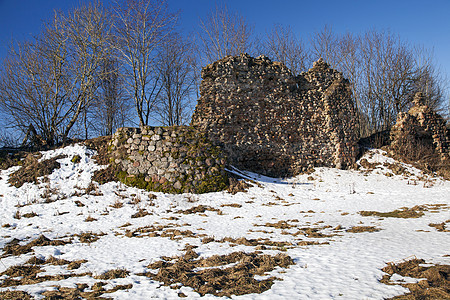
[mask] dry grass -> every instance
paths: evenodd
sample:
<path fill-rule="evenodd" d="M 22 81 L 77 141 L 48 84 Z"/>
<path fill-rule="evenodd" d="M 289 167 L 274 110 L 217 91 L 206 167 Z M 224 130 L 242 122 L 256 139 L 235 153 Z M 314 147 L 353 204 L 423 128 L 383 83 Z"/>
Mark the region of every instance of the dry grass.
<path fill-rule="evenodd" d="M 86 222 L 90 222 L 97 221 L 97 219 L 92 217 L 92 216 L 89 215 L 84 221 Z"/>
<path fill-rule="evenodd" d="M 436 265 L 429 267 L 420 266 L 426 262 L 421 259 L 414 258 L 414 259 L 395 264 L 396 263 L 389 263 L 386 267 L 382 269 L 388 275 L 384 275 L 381 282 L 387 284 L 394 284 L 390 280 L 393 274 L 398 274 L 402 276 L 420 279 L 425 278 L 417 283 L 410 283 L 400 284 L 404 287 L 408 288 L 410 292 L 404 295 L 398 296 L 390 299 L 402 299 L 406 300 L 419 299 L 450 299 L 450 265 Z"/>
<path fill-rule="evenodd" d="M 130 217 L 133 218 L 138 218 L 143 217 L 151 214 L 146 210 L 144 209 L 139 209 L 138 212 L 137 212 Z"/>
<path fill-rule="evenodd" d="M 55 240 L 51 240 L 43 235 L 33 240 L 26 244 L 22 245 L 19 244 L 20 240 L 14 239 L 7 243 L 6 244 L 3 249 L 3 253 L 1 257 L 6 257 L 11 255 L 16 256 L 26 253 L 33 252 L 32 247 L 39 246 L 48 246 L 50 245 L 55 246 L 64 245 L 72 241 Z"/>
<path fill-rule="evenodd" d="M 28 293 L 21 291 L 3 291 L 1 292 L 0 293 L 0 299 L 11 300 L 28 300 L 32 299 L 30 295 Z"/>
<path fill-rule="evenodd" d="M 233 295 L 241 295 L 253 293 L 261 293 L 271 288 L 276 278 L 272 277 L 261 280 L 255 280 L 254 275 L 263 275 L 273 270 L 277 267 L 286 268 L 295 263 L 290 257 L 284 254 L 278 254 L 274 256 L 251 253 L 236 252 L 226 255 L 215 255 L 211 257 L 199 259 L 197 254 L 192 249 L 188 249 L 183 257 L 166 258 L 163 260 L 149 265 L 148 269 L 158 269 L 158 274 L 153 274 L 151 272 L 144 274 L 152 279 L 162 282 L 166 285 L 176 289 L 178 283 L 192 288 L 201 295 L 211 294 L 217 296 L 231 297 Z M 228 267 L 223 267 L 227 265 L 232 265 Z"/>
<path fill-rule="evenodd" d="M 22 186 L 25 183 L 38 183 L 38 178 L 46 175 L 50 175 L 54 170 L 60 168 L 60 163 L 56 160 L 67 157 L 63 155 L 56 156 L 50 159 L 44 160 L 39 162 L 39 157 L 32 154 L 30 154 L 22 161 L 22 167 L 18 170 L 10 175 L 8 182 L 12 185 L 18 188 Z"/>
<path fill-rule="evenodd" d="M 230 207 L 237 208 L 241 208 L 242 206 L 241 204 L 233 203 L 229 204 L 224 204 L 220 206 L 223 207 Z"/>
<path fill-rule="evenodd" d="M 418 218 L 424 215 L 424 211 L 430 211 L 432 212 L 444 209 L 448 209 L 450 207 L 446 204 L 427 204 L 423 205 L 418 205 L 410 208 L 404 207 L 400 208 L 399 210 L 395 210 L 390 212 L 364 211 L 358 212 L 363 216 L 375 216 L 383 218 Z"/>
<path fill-rule="evenodd" d="M 100 233 L 84 232 L 84 233 L 73 235 L 77 237 L 78 237 L 81 243 L 92 243 L 98 240 L 101 236 L 105 235 L 105 233 Z"/>
<path fill-rule="evenodd" d="M 373 226 L 354 226 L 349 229 L 346 230 L 346 232 L 356 233 L 369 232 L 377 232 L 381 230 L 380 228 L 377 228 Z"/>
<path fill-rule="evenodd" d="M 252 187 L 253 186 L 246 181 L 248 180 L 239 180 L 235 178 L 231 177 L 229 179 L 229 186 L 227 190 L 230 193 L 234 195 L 240 192 L 247 192 L 250 187 Z"/>
<path fill-rule="evenodd" d="M 118 209 L 118 208 L 122 208 L 123 206 L 123 202 L 121 202 L 118 200 L 117 200 L 111 205 L 110 206 L 110 207 Z"/>
<path fill-rule="evenodd" d="M 440 223 L 434 224 L 436 223 L 430 223 L 429 226 L 432 227 L 436 228 L 437 231 L 442 232 L 450 232 L 450 230 L 447 229 L 446 226 L 447 223 L 450 223 L 450 220 L 447 220 L 447 221 Z"/>
<path fill-rule="evenodd" d="M 184 214 L 191 214 L 200 213 L 204 213 L 207 211 L 213 211 L 218 213 L 221 212 L 220 210 L 209 206 L 203 205 L 199 205 L 186 210 L 179 210 L 175 213 Z"/>
<path fill-rule="evenodd" d="M 96 276 L 93 277 L 96 279 L 107 280 L 119 278 L 124 278 L 128 276 L 129 275 L 129 271 L 122 269 L 112 269 L 114 270 L 110 270 L 100 275 Z"/>

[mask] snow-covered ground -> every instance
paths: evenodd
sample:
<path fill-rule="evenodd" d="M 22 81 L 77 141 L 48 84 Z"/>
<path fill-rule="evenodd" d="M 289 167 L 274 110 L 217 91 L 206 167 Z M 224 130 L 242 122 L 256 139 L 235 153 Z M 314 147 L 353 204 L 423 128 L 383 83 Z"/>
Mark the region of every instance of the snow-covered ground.
<path fill-rule="evenodd" d="M 388 262 L 396 262 L 415 256 L 431 263 L 450 264 L 450 240 L 448 232 L 440 232 L 428 224 L 449 221 L 450 182 L 424 175 L 417 169 L 404 165 L 411 174 L 387 176 L 389 165 L 397 163 L 385 156 L 381 150 L 371 150 L 363 158 L 380 164 L 373 171 L 317 168 L 314 173 L 285 179 L 274 179 L 247 172 L 233 170 L 254 181 L 253 187 L 233 195 L 226 191 L 199 195 L 184 194 L 180 195 L 153 193 L 157 198 L 148 197 L 150 193 L 115 182 L 94 186 L 90 182 L 94 171 L 100 168 L 91 157 L 94 153 L 80 144 L 43 153 L 42 160 L 64 153 L 67 157 L 59 160 L 61 166 L 39 184 L 26 183 L 18 189 L 8 184 L 9 175 L 20 167 L 14 167 L 0 172 L 0 250 L 14 238 L 25 244 L 43 234 L 50 239 L 66 239 L 73 237 L 72 242 L 64 245 L 34 247 L 32 252 L 16 256 L 5 256 L 0 259 L 0 274 L 12 266 L 24 264 L 30 257 L 47 258 L 51 256 L 71 261 L 87 259 L 77 270 L 68 271 L 65 265 L 45 265 L 43 275 L 92 272 L 93 276 L 71 277 L 64 280 L 0 288 L 0 290 L 24 290 L 38 299 L 44 298 L 41 293 L 48 290 L 55 290 L 57 286 L 75 287 L 78 282 L 91 285 L 100 280 L 93 277 L 113 269 L 125 269 L 131 273 L 126 277 L 107 280 L 109 288 L 117 285 L 132 284 L 131 288 L 103 295 L 117 299 L 174 299 L 182 293 L 190 298 L 217 298 L 209 294 L 203 297 L 188 287 L 170 288 L 139 273 L 145 272 L 149 264 L 160 260 L 162 256 L 182 255 L 187 244 L 198 246 L 195 250 L 202 257 L 227 254 L 238 251 L 254 252 L 256 247 L 219 241 L 223 238 L 267 239 L 278 242 L 290 242 L 291 246 L 258 248 L 262 253 L 273 255 L 280 253 L 288 254 L 296 263 L 285 269 L 277 268 L 269 274 L 279 278 L 270 289 L 261 294 L 250 294 L 232 297 L 238 299 L 381 299 L 404 294 L 408 290 L 398 285 L 386 285 L 379 282 L 383 274 L 381 270 Z M 418 218 L 402 218 L 362 216 L 359 211 L 389 212 L 405 207 L 410 208 L 422 204 L 424 215 Z M 87 232 L 102 234 L 97 241 L 83 244 L 75 235 Z M 138 228 L 161 225 L 157 234 L 127 234 Z M 186 214 L 181 212 L 200 205 L 208 206 L 217 210 Z M 160 234 L 169 229 L 193 232 L 187 236 L 179 235 L 174 238 Z M 380 230 L 373 232 L 348 232 L 353 226 L 371 226 Z M 324 237 L 314 237 L 304 233 L 306 228 L 317 229 Z M 131 217 L 141 209 L 149 213 L 142 217 Z M 76 154 L 81 157 L 80 163 L 72 163 L 71 158 Z M 15 217 L 33 212 L 35 217 Z M 212 237 L 211 242 L 201 243 L 205 237 Z M 0 278 L 0 284 L 8 276 L 3 274 Z M 307 246 L 309 240 L 319 242 Z"/>

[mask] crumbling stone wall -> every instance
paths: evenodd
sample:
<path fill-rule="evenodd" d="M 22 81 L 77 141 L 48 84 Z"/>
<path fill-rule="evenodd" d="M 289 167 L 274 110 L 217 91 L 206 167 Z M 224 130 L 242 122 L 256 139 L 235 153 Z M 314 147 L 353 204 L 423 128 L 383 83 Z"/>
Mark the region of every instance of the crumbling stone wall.
<path fill-rule="evenodd" d="M 169 127 L 153 127 L 148 126 L 141 128 L 120 128 L 113 136 L 111 142 L 111 156 L 113 161 L 122 170 L 119 174 L 119 179 L 126 184 L 153 191 L 176 193 L 190 192 L 201 193 L 221 190 L 227 187 L 228 181 L 225 171 L 226 158 L 220 149 L 210 143 L 205 135 L 190 127 L 185 126 Z"/>
<path fill-rule="evenodd" d="M 445 120 L 438 114 L 425 104 L 425 99 L 422 93 L 417 93 L 413 100 L 414 106 L 408 112 L 399 114 L 396 123 L 391 130 L 391 143 L 390 148 L 393 154 L 399 154 L 413 161 L 425 158 L 424 156 L 435 155 L 443 162 L 450 162 L 449 150 L 450 142 L 448 136 L 448 131 Z"/>
<path fill-rule="evenodd" d="M 322 60 L 317 61 L 309 71 L 301 74 L 297 77 L 293 76 L 288 68 L 263 56 L 256 58 L 244 54 L 236 57 L 229 56 L 203 68 L 200 90 L 201 95 L 192 118 L 192 125 L 200 131 L 205 132 L 211 140 L 225 151 L 232 165 L 269 176 L 284 176 L 295 175 L 316 166 L 347 168 L 353 165 L 357 156 L 356 113 L 352 100 L 349 82 L 338 72 L 332 69 Z"/>

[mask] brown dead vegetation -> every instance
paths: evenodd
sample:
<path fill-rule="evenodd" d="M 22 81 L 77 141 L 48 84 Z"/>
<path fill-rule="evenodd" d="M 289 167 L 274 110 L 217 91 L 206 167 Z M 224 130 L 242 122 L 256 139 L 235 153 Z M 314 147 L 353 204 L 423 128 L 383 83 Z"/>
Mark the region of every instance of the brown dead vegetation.
<path fill-rule="evenodd" d="M 349 229 L 346 230 L 346 232 L 356 233 L 369 232 L 377 232 L 381 230 L 380 228 L 377 228 L 373 226 L 354 226 Z"/>
<path fill-rule="evenodd" d="M 98 170 L 95 171 L 92 177 L 92 180 L 97 182 L 100 184 L 104 184 L 108 182 L 119 181 L 119 180 L 116 174 L 120 171 L 121 171 L 118 166 L 114 164 L 110 164 L 106 168 Z"/>
<path fill-rule="evenodd" d="M 108 290 L 104 289 L 102 285 L 106 285 L 105 283 L 99 284 L 101 282 L 98 282 L 91 287 L 91 291 L 85 291 L 89 286 L 86 284 L 77 284 L 77 287 L 75 288 L 62 287 L 58 286 L 56 291 L 46 291 L 41 294 L 46 297 L 45 299 L 103 299 L 110 299 L 112 298 L 105 297 L 104 294 L 112 293 L 121 290 L 126 290 L 132 288 L 132 284 L 122 285 L 118 285 Z"/>
<path fill-rule="evenodd" d="M 193 288 L 196 292 L 203 296 L 207 294 L 229 297 L 233 295 L 242 295 L 252 293 L 261 293 L 271 288 L 276 278 L 272 277 L 265 279 L 257 280 L 253 277 L 256 275 L 264 275 L 277 267 L 286 268 L 295 263 L 290 257 L 284 254 L 277 254 L 276 256 L 264 255 L 257 253 L 252 253 L 236 252 L 226 255 L 221 256 L 217 255 L 207 258 L 200 258 L 192 249 L 188 249 L 184 255 L 180 257 L 166 258 L 164 260 L 153 263 L 148 266 L 149 269 L 159 269 L 156 274 L 149 272 L 144 275 L 150 278 L 162 282 L 166 285 L 171 287 L 177 289 L 179 284 Z"/>
<path fill-rule="evenodd" d="M 27 152 L 23 151 L 13 151 L 3 150 L 4 149 L 0 150 L 0 170 L 5 170 L 13 166 L 15 166 L 19 165 L 21 160 L 27 156 Z"/>
<path fill-rule="evenodd" d="M 372 170 L 376 168 L 381 165 L 381 164 L 377 162 L 371 163 L 365 158 L 364 158 L 360 160 L 359 163 L 362 167 L 368 170 Z"/>
<path fill-rule="evenodd" d="M 83 243 L 92 243 L 98 240 L 101 236 L 105 235 L 105 233 L 99 233 L 87 232 L 83 232 L 85 233 L 75 234 L 74 237 L 78 237 L 80 242 Z"/>
<path fill-rule="evenodd" d="M 39 273 L 45 271 L 41 269 L 42 265 L 47 264 L 52 262 L 43 261 L 39 259 L 36 259 L 23 265 L 15 265 L 10 267 L 0 274 L 0 277 L 4 277 L 1 282 L 0 287 L 5 287 L 34 284 L 46 281 L 57 281 L 66 279 L 72 277 L 91 276 L 91 273 L 82 273 L 60 274 L 52 276 L 49 275 L 39 276 Z M 68 261 L 60 261 L 56 260 L 57 263 L 61 264 L 64 262 L 71 263 Z M 56 263 L 54 259 L 52 264 Z"/>
<path fill-rule="evenodd" d="M 139 209 L 136 213 L 131 216 L 131 218 L 139 218 L 144 217 L 148 215 L 151 215 L 147 210 L 143 209 Z"/>
<path fill-rule="evenodd" d="M 88 148 L 97 151 L 97 155 L 93 156 L 92 158 L 96 160 L 97 164 L 102 165 L 108 165 L 110 161 L 109 162 L 108 148 L 108 144 L 111 140 L 111 136 L 104 136 L 95 138 L 87 140 L 86 140 L 82 143 Z"/>
<path fill-rule="evenodd" d="M 25 159 L 21 161 L 22 167 L 18 170 L 10 175 L 8 182 L 12 185 L 18 188 L 22 186 L 25 183 L 38 183 L 38 178 L 46 175 L 50 175 L 54 170 L 60 168 L 60 163 L 56 160 L 68 157 L 64 155 L 60 155 L 43 161 L 38 161 L 41 156 L 39 152 L 39 155 L 35 154 L 31 154 L 27 155 Z"/>
<path fill-rule="evenodd" d="M 220 210 L 209 206 L 203 205 L 200 205 L 196 206 L 186 210 L 180 210 L 176 211 L 176 213 L 181 214 L 191 214 L 200 213 L 204 213 L 207 211 L 213 211 L 218 213 L 221 214 L 221 212 Z"/>
<path fill-rule="evenodd" d="M 232 246 L 240 245 L 251 246 L 256 246 L 256 250 L 264 250 L 269 249 L 265 246 L 276 248 L 276 249 L 283 248 L 292 248 L 293 244 L 289 242 L 272 241 L 272 240 L 260 238 L 256 239 L 248 239 L 243 237 L 239 238 L 235 238 L 227 237 L 220 239 L 216 239 L 213 237 L 206 237 L 202 239 L 202 243 L 204 244 L 212 242 L 223 243 L 228 242 Z"/>
<path fill-rule="evenodd" d="M 237 203 L 233 203 L 229 204 L 222 204 L 221 207 L 226 207 L 241 208 L 242 206 L 242 205 Z"/>
<path fill-rule="evenodd" d="M 257 226 L 271 227 L 279 229 L 283 229 L 283 230 L 282 234 L 296 236 L 300 235 L 305 236 L 309 238 L 326 238 L 331 237 L 337 235 L 335 234 L 325 234 L 320 232 L 321 230 L 330 228 L 332 227 L 328 225 L 319 227 L 298 227 L 300 226 L 293 224 L 289 224 L 287 221 L 281 220 L 276 223 L 267 223 L 263 225 L 254 225 Z M 289 233 L 291 232 L 284 231 L 284 229 L 290 229 L 292 228 L 296 228 L 299 230 L 298 231 L 294 233 Z M 291 220 L 291 222 L 298 222 L 298 220 Z M 323 222 L 318 222 L 320 223 L 314 224 L 317 225 Z"/>
<path fill-rule="evenodd" d="M 59 240 L 51 240 L 42 235 L 26 244 L 22 245 L 19 244 L 20 240 L 14 239 L 7 243 L 6 244 L 3 249 L 3 253 L 0 257 L 1 258 L 9 256 L 16 256 L 27 253 L 32 252 L 32 247 L 41 246 L 46 246 L 50 245 L 55 246 L 64 245 L 72 242 L 71 241 Z"/>
<path fill-rule="evenodd" d="M 425 263 L 425 260 L 415 258 L 410 260 L 395 264 L 396 263 L 389 263 L 386 267 L 382 269 L 386 273 L 380 281 L 385 284 L 395 284 L 390 279 L 394 273 L 402 276 L 420 279 L 425 278 L 424 280 L 421 280 L 416 283 L 410 283 L 400 284 L 404 287 L 408 288 L 410 292 L 404 295 L 394 297 L 390 299 L 401 299 L 405 300 L 420 299 L 450 299 L 450 265 L 435 265 L 427 267 L 420 265 Z"/>
<path fill-rule="evenodd" d="M 124 236 L 129 237 L 136 237 L 140 238 L 145 237 L 166 237 L 172 240 L 180 240 L 186 237 L 192 237 L 199 238 L 207 236 L 203 234 L 199 234 L 195 233 L 190 230 L 181 230 L 173 227 L 179 226 L 179 225 L 171 223 L 164 225 L 150 225 L 131 230 L 127 229 L 126 228 Z M 120 227 L 124 228 L 132 224 L 125 224 Z M 188 224 L 183 224 L 183 226 L 190 225 Z M 121 233 L 117 233 L 118 235 Z"/>
<path fill-rule="evenodd" d="M 440 223 L 430 223 L 429 226 L 432 227 L 436 228 L 437 231 L 442 232 L 450 232 L 450 230 L 447 229 L 446 226 L 447 223 L 450 223 L 450 220 L 447 220 L 447 221 Z"/>
<path fill-rule="evenodd" d="M 27 293 L 23 291 L 1 291 L 0 294 L 0 299 L 9 300 L 28 300 L 32 299 L 30 294 Z"/>
<path fill-rule="evenodd" d="M 124 269 L 112 269 L 114 270 L 110 270 L 100 275 L 96 276 L 93 277 L 96 279 L 107 280 L 119 278 L 125 278 L 129 275 L 129 271 L 128 271 Z"/>
<path fill-rule="evenodd" d="M 237 194 L 239 192 L 247 192 L 250 187 L 252 187 L 253 186 L 246 181 L 248 180 L 242 180 L 244 179 L 238 180 L 238 179 L 233 177 L 229 177 L 229 186 L 227 190 L 227 191 L 233 195 Z"/>
<path fill-rule="evenodd" d="M 389 212 L 365 211 L 358 212 L 363 216 L 375 216 L 383 218 L 393 217 L 394 218 L 418 218 L 424 215 L 424 211 L 436 211 L 440 209 L 447 209 L 450 207 L 445 204 L 434 204 L 430 205 L 419 205 L 409 208 L 405 207 Z"/>

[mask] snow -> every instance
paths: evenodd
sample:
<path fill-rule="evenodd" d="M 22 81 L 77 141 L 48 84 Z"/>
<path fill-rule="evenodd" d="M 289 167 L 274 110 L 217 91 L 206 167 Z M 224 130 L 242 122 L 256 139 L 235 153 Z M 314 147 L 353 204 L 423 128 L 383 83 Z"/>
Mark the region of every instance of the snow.
<path fill-rule="evenodd" d="M 68 271 L 65 266 L 45 266 L 45 275 L 91 272 L 98 275 L 112 269 L 122 268 L 130 272 L 129 277 L 109 280 L 107 289 L 119 284 L 133 284 L 131 289 L 117 291 L 106 296 L 118 299 L 175 299 L 180 291 L 190 298 L 213 299 L 212 295 L 201 296 L 187 286 L 174 290 L 139 274 L 145 271 L 148 264 L 160 260 L 161 256 L 183 255 L 186 244 L 199 246 L 194 250 L 202 257 L 226 254 L 238 251 L 253 252 L 256 247 L 217 242 L 224 237 L 255 239 L 259 238 L 290 242 L 295 246 L 284 249 L 273 248 L 262 251 L 267 254 L 287 253 L 296 263 L 287 269 L 277 268 L 269 274 L 280 278 L 269 290 L 261 294 L 235 295 L 232 299 L 381 299 L 406 293 L 406 289 L 398 285 L 386 285 L 379 282 L 384 273 L 380 270 L 389 262 L 398 262 L 413 256 L 424 259 L 428 263 L 450 264 L 450 241 L 448 232 L 439 232 L 427 224 L 449 221 L 450 182 L 423 174 L 409 165 L 401 164 L 412 174 L 386 176 L 390 171 L 384 163 L 392 164 L 397 163 L 380 150 L 371 150 L 362 158 L 381 164 L 372 171 L 317 168 L 313 174 L 300 175 L 293 178 L 271 178 L 235 169 L 229 170 L 257 182 L 245 193 L 230 194 L 226 191 L 199 195 L 184 194 L 180 195 L 153 193 L 157 197 L 150 200 L 148 192 L 113 182 L 98 186 L 94 193 L 86 194 L 84 190 L 91 184 L 91 175 L 100 168 L 91 157 L 96 153 L 79 144 L 43 153 L 41 160 L 64 154 L 66 158 L 59 159 L 61 167 L 48 176 L 48 182 L 36 184 L 27 183 L 18 189 L 7 183 L 9 175 L 20 167 L 14 167 L 0 172 L 0 225 L 9 224 L 0 228 L 0 248 L 14 238 L 21 240 L 23 244 L 43 234 L 51 239 L 64 238 L 87 232 L 102 234 L 97 241 L 82 244 L 76 236 L 72 242 L 65 245 L 34 247 L 34 253 L 5 257 L 0 260 L 0 273 L 13 265 L 22 264 L 33 256 L 48 258 L 52 256 L 72 261 L 86 259 L 79 269 Z M 175 239 L 158 236 L 126 237 L 126 230 L 162 225 L 167 228 L 191 231 L 198 236 Z M 99 280 L 87 276 L 16 287 L 42 300 L 42 291 L 55 289 L 55 285 L 74 287 L 76 283 L 93 284 Z M 418 205 L 430 205 L 421 218 L 394 218 L 365 217 L 357 213 L 363 210 L 385 212 Z M 320 233 L 335 235 L 321 239 L 293 234 L 305 227 L 321 228 Z M 221 210 L 190 214 L 177 213 L 199 205 L 205 205 Z M 354 226 L 373 226 L 382 230 L 375 232 L 352 233 L 345 230 Z M 284 229 L 266 226 L 284 220 L 293 227 Z M 37 217 L 14 219 L 17 210 L 22 214 L 34 212 Z M 138 218 L 130 217 L 140 209 L 145 209 L 150 215 Z M 414 282 L 418 280 L 397 276 L 392 279 L 398 282 Z M 46 192 L 51 192 L 54 202 L 46 203 L 42 196 Z M 203 236 L 214 237 L 215 241 L 208 243 L 200 242 Z M 302 246 L 302 241 L 316 241 L 322 244 Z M 73 155 L 80 155 L 80 163 L 70 162 Z M 122 208 L 111 207 L 118 202 L 123 203 Z M 87 223 L 88 216 L 97 220 Z M 343 229 L 338 231 L 334 230 L 339 224 Z M 225 206 L 238 203 L 241 207 Z M 437 208 L 431 205 L 445 204 Z"/>

